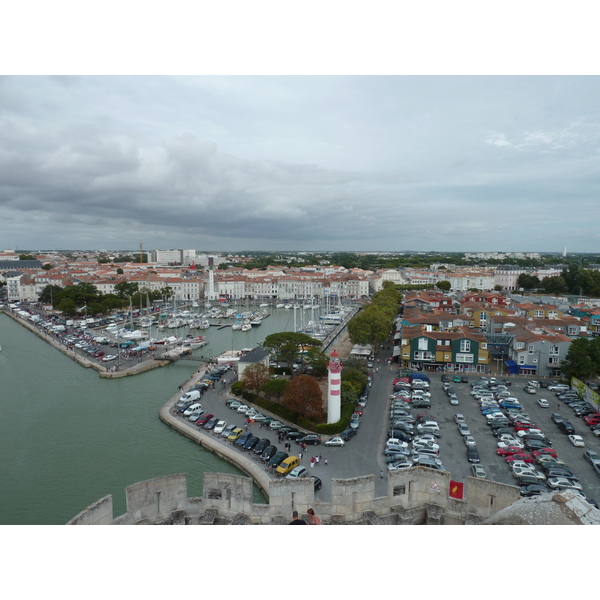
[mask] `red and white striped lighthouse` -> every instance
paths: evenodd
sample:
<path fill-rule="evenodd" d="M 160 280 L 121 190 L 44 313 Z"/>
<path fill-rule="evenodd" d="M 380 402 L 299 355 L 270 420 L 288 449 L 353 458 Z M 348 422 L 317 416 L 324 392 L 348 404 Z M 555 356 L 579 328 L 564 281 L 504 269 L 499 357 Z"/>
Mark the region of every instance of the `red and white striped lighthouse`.
<path fill-rule="evenodd" d="M 330 360 L 327 366 L 328 370 L 328 392 L 327 415 L 327 423 L 333 423 L 338 422 L 341 417 L 341 374 L 342 366 L 337 352 L 335 348 L 330 357 Z"/>

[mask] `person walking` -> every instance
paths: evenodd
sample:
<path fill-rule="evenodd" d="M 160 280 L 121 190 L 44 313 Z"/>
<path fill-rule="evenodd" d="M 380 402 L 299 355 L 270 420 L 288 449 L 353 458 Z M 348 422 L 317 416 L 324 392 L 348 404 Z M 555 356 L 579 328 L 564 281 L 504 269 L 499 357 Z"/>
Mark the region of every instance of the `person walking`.
<path fill-rule="evenodd" d="M 380 481 L 383 481 L 384 479 L 384 474 L 382 469 L 380 472 Z"/>
<path fill-rule="evenodd" d="M 320 519 L 316 516 L 314 510 L 310 507 L 307 512 L 309 521 L 308 525 L 322 525 L 322 523 Z"/>

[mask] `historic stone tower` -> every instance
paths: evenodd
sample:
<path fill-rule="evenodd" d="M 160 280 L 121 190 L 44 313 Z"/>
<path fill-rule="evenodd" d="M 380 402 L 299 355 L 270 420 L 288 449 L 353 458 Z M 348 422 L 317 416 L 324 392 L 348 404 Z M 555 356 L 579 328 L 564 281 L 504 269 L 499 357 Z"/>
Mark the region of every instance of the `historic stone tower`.
<path fill-rule="evenodd" d="M 335 348 L 330 357 L 328 365 L 328 392 L 327 415 L 327 423 L 333 423 L 339 421 L 341 417 L 341 374 L 342 366 L 337 352 Z"/>

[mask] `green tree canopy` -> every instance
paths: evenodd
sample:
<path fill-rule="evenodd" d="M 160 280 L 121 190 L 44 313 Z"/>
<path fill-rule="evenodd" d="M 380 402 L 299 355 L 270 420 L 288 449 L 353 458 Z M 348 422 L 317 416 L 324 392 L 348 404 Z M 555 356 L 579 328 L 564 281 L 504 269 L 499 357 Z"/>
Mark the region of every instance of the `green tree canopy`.
<path fill-rule="evenodd" d="M 451 287 L 451 282 L 446 280 L 443 280 L 436 283 L 436 287 L 441 290 L 446 292 L 450 291 Z"/>
<path fill-rule="evenodd" d="M 129 297 L 134 295 L 138 290 L 139 286 L 137 282 L 120 282 L 114 286 L 115 294 L 121 299 L 125 299 Z"/>
<path fill-rule="evenodd" d="M 322 342 L 311 337 L 303 333 L 293 332 L 278 332 L 267 336 L 262 345 L 264 349 L 277 357 L 277 362 L 285 362 L 291 367 L 299 351 L 304 348 L 318 347 L 322 345 Z"/>
<path fill-rule="evenodd" d="M 561 370 L 567 378 L 575 377 L 582 380 L 594 379 L 600 372 L 600 338 L 596 337 L 592 338 L 578 338 L 572 341 L 565 359 L 561 363 Z"/>

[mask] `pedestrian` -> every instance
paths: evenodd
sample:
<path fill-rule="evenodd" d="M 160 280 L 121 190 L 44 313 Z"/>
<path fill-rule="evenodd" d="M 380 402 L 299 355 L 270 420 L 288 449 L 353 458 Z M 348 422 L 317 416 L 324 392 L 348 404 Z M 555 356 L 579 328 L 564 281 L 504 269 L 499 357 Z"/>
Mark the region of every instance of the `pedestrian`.
<path fill-rule="evenodd" d="M 319 462 L 322 461 L 322 454 L 318 454 L 320 455 L 318 456 Z"/>
<path fill-rule="evenodd" d="M 384 479 L 384 474 L 382 469 L 380 472 L 380 481 L 383 481 Z"/>
<path fill-rule="evenodd" d="M 293 511 L 293 521 L 288 524 L 293 525 L 307 525 L 306 521 L 300 519 L 297 511 Z"/>
<path fill-rule="evenodd" d="M 321 521 L 315 514 L 313 509 L 309 508 L 307 512 L 309 521 L 308 525 L 322 525 Z"/>
<path fill-rule="evenodd" d="M 557 408 L 558 411 L 560 411 L 560 406 L 561 406 L 559 401 Z"/>
<path fill-rule="evenodd" d="M 324 460 L 324 465 L 327 466 L 328 462 L 326 457 Z"/>
<path fill-rule="evenodd" d="M 315 459 L 315 465 L 318 466 L 319 462 L 319 456 L 316 456 Z"/>
<path fill-rule="evenodd" d="M 303 453 L 301 452 L 299 452 L 299 459 L 300 463 L 302 461 Z"/>
<path fill-rule="evenodd" d="M 310 467 L 313 468 L 314 468 L 314 465 L 315 461 L 314 457 L 311 457 L 310 463 Z"/>

